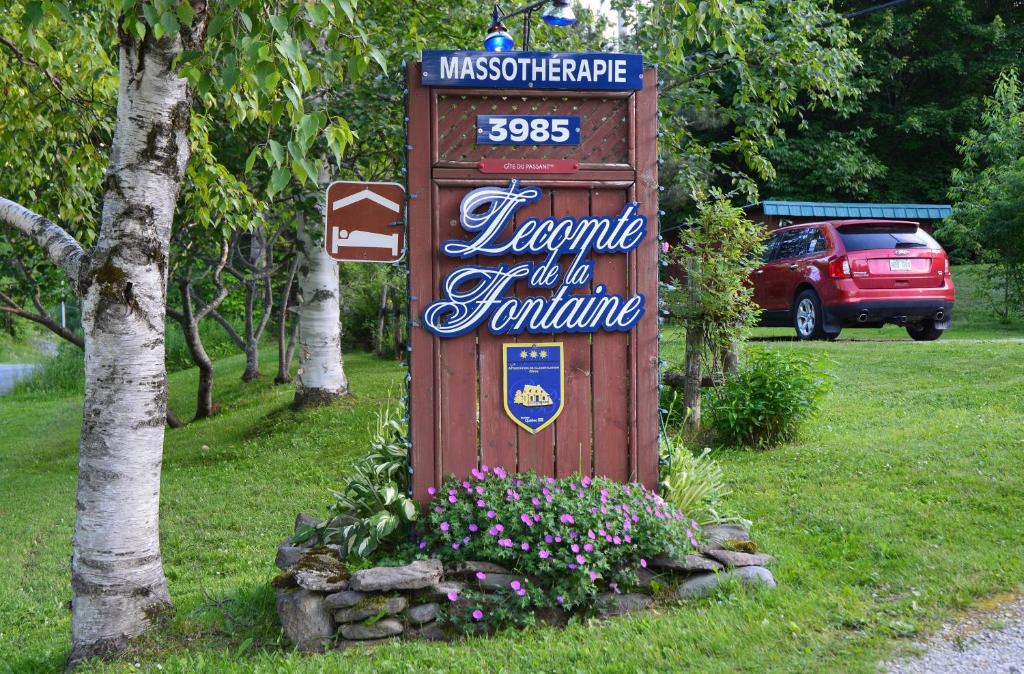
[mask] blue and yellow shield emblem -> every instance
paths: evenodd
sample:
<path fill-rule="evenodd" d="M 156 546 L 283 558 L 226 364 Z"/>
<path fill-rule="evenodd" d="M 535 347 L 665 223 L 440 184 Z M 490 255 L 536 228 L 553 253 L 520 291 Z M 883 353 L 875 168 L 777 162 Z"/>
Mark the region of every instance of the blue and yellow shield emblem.
<path fill-rule="evenodd" d="M 512 343 L 503 345 L 504 404 L 506 412 L 517 424 L 531 433 L 536 433 L 549 425 L 558 417 L 564 407 L 563 390 L 563 373 L 564 351 L 562 343 Z"/>

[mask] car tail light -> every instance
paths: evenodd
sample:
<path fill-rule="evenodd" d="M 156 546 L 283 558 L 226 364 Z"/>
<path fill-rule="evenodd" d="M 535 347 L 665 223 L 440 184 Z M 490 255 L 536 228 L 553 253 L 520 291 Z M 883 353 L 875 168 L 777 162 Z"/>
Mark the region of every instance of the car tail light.
<path fill-rule="evenodd" d="M 841 256 L 830 261 L 828 270 L 829 272 L 829 276 L 833 278 L 852 278 L 850 263 L 846 256 Z"/>

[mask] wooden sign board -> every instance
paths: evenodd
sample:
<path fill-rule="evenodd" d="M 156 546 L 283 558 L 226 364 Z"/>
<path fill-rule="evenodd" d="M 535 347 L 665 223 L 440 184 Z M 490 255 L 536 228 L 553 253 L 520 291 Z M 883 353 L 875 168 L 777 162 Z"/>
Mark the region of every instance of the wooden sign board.
<path fill-rule="evenodd" d="M 586 55 L 570 70 L 577 76 L 598 70 L 610 84 L 559 90 L 546 81 L 508 89 L 499 81 L 471 85 L 454 78 L 467 72 L 488 72 L 487 64 L 475 69 L 444 61 L 444 53 L 423 54 L 445 77 L 432 74 L 426 87 L 421 64 L 408 66 L 408 136 L 411 458 L 413 496 L 426 503 L 428 488 L 484 465 L 559 477 L 579 473 L 658 485 L 658 274 L 657 73 L 629 55 L 611 55 L 603 68 L 596 65 L 601 55 Z M 561 59 L 520 73 L 565 76 L 574 54 L 530 54 L 531 59 Z M 536 134 L 520 142 L 478 142 L 484 134 L 503 139 L 503 132 Z M 494 54 L 457 52 L 463 58 L 495 59 Z M 565 142 L 538 142 L 546 131 Z M 579 125 L 565 135 L 563 118 Z M 501 60 L 489 72 L 503 73 Z M 610 79 L 622 72 L 622 87 Z M 528 131 L 516 118 L 527 117 Z"/>

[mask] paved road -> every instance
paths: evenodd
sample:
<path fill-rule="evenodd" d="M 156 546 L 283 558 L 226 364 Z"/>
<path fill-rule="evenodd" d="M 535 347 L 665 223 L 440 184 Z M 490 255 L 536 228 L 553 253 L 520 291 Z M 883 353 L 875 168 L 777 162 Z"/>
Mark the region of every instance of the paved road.
<path fill-rule="evenodd" d="M 17 382 L 29 376 L 36 365 L 32 364 L 0 364 L 0 395 L 3 395 L 13 388 Z"/>

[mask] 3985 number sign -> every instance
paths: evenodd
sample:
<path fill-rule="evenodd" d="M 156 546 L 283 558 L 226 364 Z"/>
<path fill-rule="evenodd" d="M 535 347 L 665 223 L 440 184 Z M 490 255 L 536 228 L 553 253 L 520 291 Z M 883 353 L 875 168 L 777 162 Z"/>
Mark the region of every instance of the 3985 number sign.
<path fill-rule="evenodd" d="M 578 145 L 580 141 L 580 118 L 575 116 L 517 115 L 477 115 L 477 140 L 478 144 L 513 145 L 523 144 L 532 145 Z"/>

